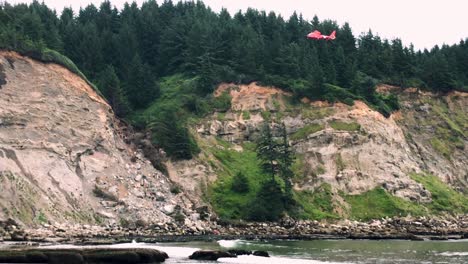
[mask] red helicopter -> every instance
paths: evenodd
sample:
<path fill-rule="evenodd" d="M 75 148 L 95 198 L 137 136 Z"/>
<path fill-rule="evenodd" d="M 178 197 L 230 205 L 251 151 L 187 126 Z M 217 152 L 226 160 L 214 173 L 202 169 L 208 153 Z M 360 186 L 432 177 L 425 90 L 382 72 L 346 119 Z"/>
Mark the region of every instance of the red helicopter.
<path fill-rule="evenodd" d="M 307 35 L 307 38 L 311 39 L 322 40 L 320 39 L 327 40 L 334 40 L 336 37 L 336 31 L 334 31 L 329 35 L 322 35 L 320 31 L 316 30 Z"/>

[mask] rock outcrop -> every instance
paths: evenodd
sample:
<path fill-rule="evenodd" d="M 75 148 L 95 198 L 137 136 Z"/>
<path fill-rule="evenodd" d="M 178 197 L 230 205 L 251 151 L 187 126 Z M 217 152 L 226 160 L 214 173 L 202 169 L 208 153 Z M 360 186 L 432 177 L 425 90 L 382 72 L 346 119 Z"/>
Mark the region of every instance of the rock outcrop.
<path fill-rule="evenodd" d="M 115 118 L 113 111 L 106 101 L 83 80 L 63 67 L 53 64 L 44 64 L 11 52 L 0 51 L 0 158 L 0 220 L 10 217 L 25 225 L 58 223 L 103 223 L 139 226 L 148 224 L 173 222 L 176 213 L 179 221 L 193 223 L 187 216 L 197 213 L 192 208 L 192 202 L 182 193 L 176 194 L 171 192 L 172 183 L 164 174 L 154 168 L 138 148 L 125 142 L 125 125 Z M 177 210 L 166 210 L 166 208 L 177 208 Z"/>
<path fill-rule="evenodd" d="M 95 249 L 44 249 L 37 248 L 33 249 L 16 249 L 0 250 L 0 263 L 74 263 L 78 264 L 85 263 L 89 264 L 96 263 L 163 263 L 168 257 L 167 253 L 152 249 L 137 249 L 133 248 L 127 249 L 122 248 L 120 249 L 105 248 Z"/>
<path fill-rule="evenodd" d="M 237 255 L 224 251 L 219 251 L 203 250 L 202 250 L 194 252 L 191 256 L 190 254 L 189 259 L 200 260 L 206 260 L 215 261 L 220 258 L 233 258 L 237 257 Z"/>
<path fill-rule="evenodd" d="M 166 161 L 167 176 L 155 168 L 161 164 L 164 153 L 156 148 L 141 133 L 131 134 L 127 126 L 117 119 L 108 103 L 82 79 L 61 66 L 41 63 L 12 52 L 0 51 L 0 223 L 6 223 L 10 217 L 16 221 L 13 226 L 32 226 L 41 224 L 47 229 L 59 230 L 76 224 L 118 226 L 133 229 L 151 226 L 158 230 L 181 230 L 185 233 L 202 234 L 212 229 L 204 220 L 217 220 L 202 198 L 212 182 L 217 180 L 216 158 L 206 151 L 191 161 Z M 294 188 L 298 190 L 313 190 L 324 183 L 331 184 L 334 193 L 359 194 L 381 186 L 393 195 L 410 200 L 424 203 L 432 201 L 431 193 L 409 176 L 413 173 L 431 173 L 461 191 L 466 192 L 468 188 L 467 115 L 468 93 L 455 92 L 441 97 L 411 89 L 402 90 L 386 87 L 380 89 L 383 93 L 391 90 L 399 96 L 402 109 L 387 118 L 358 100 L 352 106 L 305 100 L 300 104 L 291 103 L 290 94 L 273 87 L 262 87 L 253 83 L 249 85 L 222 85 L 215 91 L 215 97 L 227 91 L 232 97 L 231 109 L 221 115 L 215 112 L 191 128 L 202 147 L 217 147 L 217 140 L 221 138 L 236 151 L 243 151 L 243 143 L 255 141 L 259 137 L 262 124 L 266 121 L 271 125 L 273 134 L 279 134 L 280 124 L 284 123 L 292 145 L 298 156 L 301 176 L 296 180 Z M 19 227 L 17 232 L 8 229 L 8 237 L 26 240 Z"/>
<path fill-rule="evenodd" d="M 402 109 L 387 118 L 361 101 L 357 101 L 351 106 L 340 103 L 331 104 L 320 101 L 311 102 L 305 99 L 299 104 L 291 103 L 291 95 L 273 87 L 262 87 L 253 83 L 249 85 L 241 85 L 223 84 L 215 91 L 215 96 L 228 91 L 232 98 L 231 109 L 221 115 L 216 113 L 200 122 L 194 129 L 199 138 L 205 145 L 216 144 L 216 139 L 220 138 L 232 145 L 233 150 L 242 151 L 243 143 L 256 140 L 259 135 L 263 122 L 267 121 L 275 133 L 279 134 L 280 124 L 284 123 L 292 145 L 300 160 L 302 177 L 295 184 L 296 190 L 313 190 L 324 183 L 329 183 L 335 191 L 342 191 L 347 194 L 359 194 L 381 186 L 391 194 L 408 200 L 426 203 L 431 201 L 431 193 L 409 176 L 414 173 L 430 173 L 439 177 L 443 181 L 464 192 L 468 191 L 468 151 L 467 153 L 468 93 L 454 92 L 444 96 L 421 92 L 414 89 L 403 90 L 395 87 L 378 87 L 383 93 L 391 90 L 399 97 Z M 205 158 L 171 165 L 177 169 L 170 173 L 174 181 L 196 187 L 199 182 L 212 182 L 216 180 L 216 175 Z M 191 168 L 197 168 L 196 180 L 184 169 L 189 162 Z"/>

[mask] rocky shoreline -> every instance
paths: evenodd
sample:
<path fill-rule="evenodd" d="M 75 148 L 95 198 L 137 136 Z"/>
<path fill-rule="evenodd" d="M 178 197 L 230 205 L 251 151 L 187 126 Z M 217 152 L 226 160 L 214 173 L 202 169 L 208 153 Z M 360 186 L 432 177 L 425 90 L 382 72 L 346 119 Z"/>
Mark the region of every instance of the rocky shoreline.
<path fill-rule="evenodd" d="M 169 256 L 164 252 L 153 249 L 136 249 L 138 248 L 116 249 L 109 248 L 81 249 L 77 248 L 73 249 L 52 249 L 30 248 L 24 248 L 22 249 L 10 249 L 2 251 L 0 248 L 0 263 L 61 263 L 78 264 L 85 263 L 89 264 L 108 263 L 163 263 Z"/>
<path fill-rule="evenodd" d="M 0 241 L 13 241 L 86 244 L 109 244 L 135 241 L 144 242 L 176 242 L 200 240 L 209 241 L 224 239 L 245 239 L 249 240 L 262 239 L 272 240 L 277 239 L 387 239 L 430 240 L 468 239 L 468 214 L 458 216 L 430 217 L 395 217 L 363 222 L 344 220 L 334 222 L 318 221 L 308 221 L 288 219 L 284 219 L 279 222 L 259 223 L 245 222 L 225 223 L 221 224 L 213 222 L 209 225 L 189 226 L 172 223 L 153 224 L 143 227 L 123 227 L 116 225 L 100 226 L 56 224 L 51 225 L 45 224 L 36 228 L 22 228 L 18 223 L 11 219 L 4 221 L 0 221 Z"/>

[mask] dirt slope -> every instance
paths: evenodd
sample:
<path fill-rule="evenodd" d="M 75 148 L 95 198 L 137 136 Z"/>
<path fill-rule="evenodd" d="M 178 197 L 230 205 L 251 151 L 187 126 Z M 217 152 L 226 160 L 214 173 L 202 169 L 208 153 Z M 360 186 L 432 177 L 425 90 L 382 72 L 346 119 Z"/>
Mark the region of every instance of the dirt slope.
<path fill-rule="evenodd" d="M 122 127 L 109 106 L 85 81 L 62 67 L 54 64 L 45 64 L 20 56 L 16 53 L 1 51 L 0 56 L 0 72 L 4 81 L 0 88 L 0 218 L 12 217 L 28 225 L 51 222 L 108 223 L 142 223 L 172 222 L 175 214 L 189 216 L 193 214 L 191 202 L 182 194 L 174 194 L 170 192 L 171 184 L 168 178 L 150 164 L 136 148 L 126 144 L 120 131 Z M 196 213 L 191 219 L 197 220 Z"/>

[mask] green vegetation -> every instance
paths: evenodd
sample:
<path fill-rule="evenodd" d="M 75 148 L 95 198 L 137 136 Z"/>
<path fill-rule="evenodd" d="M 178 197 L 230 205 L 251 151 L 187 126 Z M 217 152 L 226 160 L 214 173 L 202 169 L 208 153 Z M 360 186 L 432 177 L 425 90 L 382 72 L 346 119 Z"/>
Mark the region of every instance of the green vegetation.
<path fill-rule="evenodd" d="M 217 172 L 218 176 L 218 180 L 211 186 L 208 194 L 209 200 L 221 219 L 245 219 L 248 217 L 247 210 L 251 201 L 254 199 L 261 186 L 261 183 L 267 181 L 270 176 L 263 173 L 258 163 L 257 155 L 254 149 L 249 146 L 244 145 L 244 149 L 241 153 L 229 148 L 220 148 L 216 146 L 207 148 L 213 155 L 219 163 Z M 232 188 L 235 177 L 239 173 L 243 174 L 247 180 L 249 187 L 248 191 L 240 193 L 236 191 Z"/>
<path fill-rule="evenodd" d="M 333 129 L 343 131 L 359 131 L 361 127 L 359 123 L 353 122 L 349 123 L 336 120 L 332 120 L 334 121 L 329 122 L 329 124 Z"/>
<path fill-rule="evenodd" d="M 315 133 L 324 129 L 324 125 L 320 124 L 312 123 L 313 124 L 308 124 L 301 128 L 292 135 L 291 136 L 291 140 L 298 140 L 307 138 L 308 135 Z"/>
<path fill-rule="evenodd" d="M 319 119 L 321 119 L 325 117 L 330 116 L 334 114 L 334 109 L 331 107 L 317 107 L 306 105 L 302 110 L 301 108 L 300 114 L 301 112 L 303 118 L 314 120 Z"/>
<path fill-rule="evenodd" d="M 422 215 L 426 213 L 425 209 L 421 206 L 392 195 L 387 193 L 383 188 L 379 187 L 358 195 L 343 195 L 344 198 L 351 207 L 350 212 L 350 216 L 352 219 L 363 220 L 377 219 L 386 217 L 411 214 L 412 215 Z"/>
<path fill-rule="evenodd" d="M 304 154 L 300 154 L 296 153 L 296 158 L 295 156 L 294 162 L 291 167 L 291 168 L 294 173 L 295 179 L 296 181 L 302 179 L 306 176 L 306 169 L 305 158 Z"/>
<path fill-rule="evenodd" d="M 216 118 L 218 121 L 225 121 L 226 119 L 226 114 L 223 112 L 218 112 Z"/>
<path fill-rule="evenodd" d="M 359 195 L 342 195 L 351 206 L 350 215 L 353 219 L 366 220 L 380 218 L 387 216 L 400 215 L 419 215 L 436 214 L 451 213 L 466 214 L 468 211 L 468 197 L 454 190 L 446 184 L 441 181 L 438 177 L 428 174 L 416 174 L 414 173 L 410 175 L 412 179 L 422 184 L 431 194 L 432 202 L 425 204 L 414 203 L 394 196 L 388 193 L 382 188 L 377 188 Z"/>
<path fill-rule="evenodd" d="M 251 117 L 250 112 L 248 111 L 243 111 L 242 114 L 243 120 L 249 120 Z"/>
<path fill-rule="evenodd" d="M 400 39 L 384 40 L 369 31 L 356 38 L 348 23 L 340 26 L 334 21 L 321 21 L 315 16 L 311 22 L 294 13 L 287 20 L 272 12 L 268 14 L 252 9 L 231 15 L 224 9 L 216 14 L 200 1 L 173 2 L 148 0 L 141 5 L 127 4 L 120 10 L 114 9 L 109 1 L 102 2 L 99 7 L 90 5 L 75 13 L 67 7 L 58 15 L 43 3 L 17 4 L 0 3 L 0 49 L 13 50 L 41 61 L 57 63 L 79 75 L 94 87 L 90 81 L 94 82 L 119 116 L 143 132 L 151 132 L 153 145 L 164 149 L 172 159 L 191 159 L 202 151 L 213 154 L 217 161 L 209 160 L 218 169 L 219 179 L 209 190 L 208 198 L 220 216 L 225 219 L 240 219 L 267 220 L 276 219 L 286 209 L 305 218 L 334 218 L 330 186 L 323 185 L 313 192 L 292 193 L 291 179 L 305 174 L 303 157 L 294 160 L 285 135 L 279 140 L 269 138 L 267 142 L 259 142 L 260 149 L 246 142 L 243 153 L 232 150 L 228 143 L 200 148 L 191 131 L 191 125 L 204 116 L 217 112 L 220 120 L 226 119 L 225 112 L 231 108 L 231 97 L 227 91 L 216 97 L 212 95 L 215 86 L 221 82 L 248 83 L 254 81 L 279 87 L 292 93 L 296 103 L 304 97 L 352 105 L 355 100 L 362 100 L 387 117 L 399 107 L 397 96 L 391 94 L 383 95 L 375 91 L 376 83 L 386 83 L 406 87 L 410 85 L 423 89 L 444 93 L 459 87 L 468 87 L 468 40 L 463 40 L 457 45 L 437 47 L 424 52 L 403 46 Z M 344 197 L 350 204 L 352 217 L 362 219 L 409 213 L 424 214 L 423 205 L 415 205 L 390 195 L 380 187 L 361 195 Z M 439 119 L 427 121 L 433 127 L 437 127 L 434 138 L 430 141 L 434 149 L 449 159 L 456 148 L 463 149 L 467 126 L 466 113 L 452 114 L 446 102 L 430 102 Z M 435 178 L 412 175 L 414 179 L 422 183 L 433 195 L 434 201 L 427 209 L 436 212 L 449 211 L 466 212 L 466 197 L 458 195 Z M 333 108 L 317 108 L 285 101 L 286 111 L 296 111 L 306 119 L 317 120 L 333 114 Z M 328 31 L 335 29 L 340 37 L 332 44 L 305 40 L 303 36 L 313 29 Z M 323 124 L 309 124 L 296 132 L 290 139 L 298 140 L 323 129 Z M 331 121 L 330 126 L 336 130 L 357 131 L 361 130 L 360 124 Z M 260 113 L 266 121 L 283 118 L 283 111 Z M 117 199 L 96 187 L 94 195 L 108 199 Z M 346 167 L 339 153 L 335 160 L 339 171 Z M 314 174 L 324 174 L 324 166 L 316 166 Z M 275 97 L 272 105 L 278 110 L 283 106 Z M 16 212 L 31 220 L 30 211 Z M 250 119 L 250 112 L 242 112 L 243 119 Z M 261 150 L 269 145 L 267 152 Z M 175 187 L 170 191 L 179 192 Z"/>
<path fill-rule="evenodd" d="M 468 213 L 468 197 L 454 190 L 446 184 L 444 183 L 436 176 L 428 174 L 410 174 L 411 178 L 416 181 L 420 183 L 431 193 L 432 197 L 432 201 L 430 204 L 424 205 L 428 208 L 434 213 L 444 213 L 448 212 L 455 213 L 460 213 L 464 214 Z"/>
<path fill-rule="evenodd" d="M 341 154 L 342 153 L 337 153 L 335 158 L 335 162 L 337 167 L 337 172 L 341 171 L 345 169 L 346 165 L 343 160 Z"/>
<path fill-rule="evenodd" d="M 113 7 L 110 1 L 103 1 L 99 6 L 89 5 L 78 12 L 68 8 L 56 13 L 44 4 L 37 1 L 27 4 L 12 5 L 5 2 L 0 3 L 0 48 L 16 51 L 42 61 L 59 63 L 84 78 L 98 84 L 101 90 L 119 116 L 128 119 L 137 129 L 153 131 L 154 144 L 164 148 L 173 159 L 190 158 L 198 152 L 187 126 L 191 119 L 216 111 L 221 112 L 229 105 L 227 93 L 215 99 L 211 95 L 214 88 L 219 82 L 248 83 L 253 81 L 275 85 L 293 93 L 295 100 L 305 97 L 333 102 L 339 101 L 352 105 L 354 100 L 363 100 L 386 116 L 399 107 L 397 97 L 375 93 L 375 84 L 380 82 L 403 86 L 412 85 L 438 92 L 446 92 L 457 87 L 467 87 L 468 71 L 466 61 L 468 45 L 464 39 L 458 45 L 435 47 L 426 53 L 403 46 L 400 39 L 384 40 L 370 32 L 355 37 L 349 24 L 339 25 L 334 21 L 327 20 L 321 21 L 315 16 L 310 22 L 295 12 L 287 19 L 253 9 L 231 15 L 224 9 L 217 14 L 201 2 L 179 2 L 165 1 L 159 4 L 153 0 L 140 5 L 126 4 L 121 11 Z M 302 36 L 313 29 L 328 31 L 335 28 L 339 37 L 332 46 L 324 42 L 307 41 Z M 161 130 L 176 129 L 174 136 L 163 132 L 157 133 L 156 126 L 165 125 Z M 174 141 L 183 140 L 181 151 L 175 151 L 174 142 L 165 143 L 166 140 Z M 454 122 L 446 121 L 452 130 L 463 131 Z M 263 119 L 272 120 L 271 112 L 262 112 Z M 281 108 L 278 98 L 274 98 L 273 105 L 277 110 Z M 172 127 L 166 126 L 170 118 L 177 121 Z M 281 112 L 275 117 L 281 119 Z M 317 118 L 315 114 L 309 118 Z"/>
<path fill-rule="evenodd" d="M 135 112 L 129 116 L 132 123 L 139 128 L 149 128 L 152 132 L 153 140 L 153 144 L 163 148 L 170 157 L 177 159 L 189 159 L 200 152 L 199 148 L 189 129 L 188 124 L 190 119 L 201 117 L 218 110 L 218 119 L 224 120 L 224 112 L 231 108 L 231 96 L 226 92 L 217 97 L 209 95 L 202 98 L 197 94 L 197 78 L 188 78 L 181 74 L 162 78 L 159 84 L 159 97 L 146 109 Z"/>
<path fill-rule="evenodd" d="M 247 193 L 249 190 L 250 189 L 248 179 L 243 173 L 239 171 L 233 178 L 232 181 L 231 189 L 235 192 L 240 193 Z"/>
<path fill-rule="evenodd" d="M 330 185 L 324 183 L 313 191 L 303 191 L 295 192 L 295 198 L 299 205 L 298 208 L 299 208 L 295 213 L 297 217 L 304 219 L 316 219 L 318 220 L 326 218 L 338 218 L 338 215 L 334 211 L 334 206 L 332 202 L 333 198 L 332 190 Z"/>
<path fill-rule="evenodd" d="M 271 119 L 271 112 L 269 111 L 263 111 L 262 110 L 261 115 L 265 122 L 266 121 L 270 121 Z"/>
<path fill-rule="evenodd" d="M 44 43 L 40 42 L 36 43 L 28 39 L 16 39 L 1 38 L 6 35 L 1 35 L 0 31 L 0 49 L 13 50 L 21 54 L 32 58 L 45 63 L 55 63 L 60 65 L 66 68 L 79 76 L 89 84 L 98 94 L 102 95 L 99 89 L 91 82 L 88 79 L 79 69 L 72 60 L 58 52 L 50 49 L 44 46 Z"/>
<path fill-rule="evenodd" d="M 216 211 L 222 219 L 247 219 L 256 221 L 277 220 L 285 210 L 292 209 L 295 205 L 292 189 L 292 179 L 294 174 L 291 168 L 294 159 L 286 135 L 285 126 L 282 127 L 282 141 L 273 139 L 269 126 L 265 124 L 262 132 L 262 136 L 257 145 L 245 145 L 242 152 L 233 151 L 225 142 L 219 144 L 224 146 L 211 147 L 209 150 L 221 164 L 218 172 L 219 178 L 212 187 L 208 196 Z"/>
<path fill-rule="evenodd" d="M 315 176 L 316 175 L 320 175 L 325 173 L 326 171 L 325 167 L 323 165 L 319 164 L 314 171 Z"/>
<path fill-rule="evenodd" d="M 247 209 L 247 220 L 260 221 L 277 221 L 284 212 L 286 207 L 285 206 L 284 196 L 283 191 L 280 184 L 275 180 L 269 180 L 262 183 L 260 188 L 253 200 L 249 203 L 249 207 Z"/>
<path fill-rule="evenodd" d="M 39 212 L 36 216 L 35 220 L 39 223 L 41 224 L 46 223 L 48 222 L 47 218 L 43 212 L 41 211 L 39 211 Z"/>
<path fill-rule="evenodd" d="M 449 103 L 442 99 L 430 98 L 423 101 L 426 104 L 430 105 L 432 111 L 422 119 L 422 124 L 428 126 L 436 128 L 435 130 L 434 137 L 430 139 L 430 142 L 435 151 L 439 153 L 449 160 L 456 149 L 464 150 L 464 142 L 466 127 L 468 122 L 468 118 L 465 113 L 462 106 L 455 103 L 451 103 L 451 109 L 449 109 Z"/>
<path fill-rule="evenodd" d="M 248 82 L 255 79 L 265 84 L 273 84 L 291 90 L 299 97 L 317 97 L 332 101 L 350 102 L 359 96 L 370 99 L 375 93 L 368 94 L 355 85 L 368 77 L 392 84 L 406 86 L 411 84 L 443 91 L 457 87 L 466 87 L 466 41 L 461 41 L 458 45 L 437 47 L 427 52 L 415 51 L 411 48 L 404 47 L 399 39 L 388 41 L 374 35 L 371 31 L 356 38 L 347 22 L 341 27 L 331 20 L 319 21 L 316 16 L 311 23 L 294 13 L 287 21 L 273 13 L 269 14 L 252 9 L 232 16 L 224 9 L 217 15 L 201 2 L 179 3 L 175 5 L 170 1 L 158 5 L 155 1 L 149 1 L 140 7 L 130 4 L 119 10 L 112 8 L 111 2 L 105 1 L 98 7 L 91 4 L 77 13 L 66 7 L 59 17 L 44 4 L 37 2 L 27 5 L 22 4 L 13 6 L 5 2 L 1 7 L 2 25 L 0 29 L 0 47 L 29 52 L 33 57 L 36 50 L 28 46 L 45 47 L 62 52 L 73 60 L 92 81 L 108 65 L 113 65 L 121 82 L 128 92 L 136 88 L 151 94 L 154 78 L 182 72 L 198 76 L 197 89 L 203 93 L 211 92 L 215 82 L 224 81 Z M 304 41 L 302 33 L 310 32 L 313 28 L 323 30 L 336 29 L 340 37 L 332 47 L 324 43 Z M 380 108 L 378 100 L 367 100 Z M 147 96 L 138 99 L 151 100 Z M 274 24 L 277 30 L 270 30 Z M 137 109 L 143 105 L 134 105 Z"/>
<path fill-rule="evenodd" d="M 439 139 L 437 138 L 432 138 L 430 141 L 431 146 L 439 153 L 443 155 L 445 158 L 450 159 L 451 157 L 452 152 L 449 146 L 449 145 L 446 144 Z"/>

